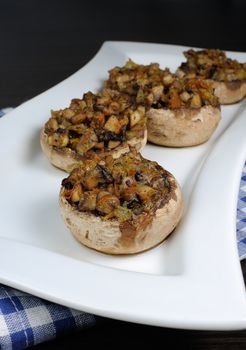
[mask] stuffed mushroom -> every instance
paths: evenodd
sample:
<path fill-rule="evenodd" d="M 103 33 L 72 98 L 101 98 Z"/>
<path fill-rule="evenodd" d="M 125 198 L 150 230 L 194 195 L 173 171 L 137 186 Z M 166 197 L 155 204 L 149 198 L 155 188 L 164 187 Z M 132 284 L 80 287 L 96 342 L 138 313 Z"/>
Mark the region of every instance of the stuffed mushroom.
<path fill-rule="evenodd" d="M 235 103 L 243 99 L 246 95 L 246 63 L 240 63 L 236 60 L 233 60 L 227 57 L 223 51 L 215 49 L 196 50 L 191 49 L 183 53 L 187 60 L 187 61 L 181 64 L 177 71 L 177 76 L 182 77 L 192 78 L 196 77 L 208 80 L 211 82 L 215 90 L 215 93 L 221 104 L 230 104 Z"/>
<path fill-rule="evenodd" d="M 129 151 L 129 147 L 133 147 L 138 151 L 144 147 L 147 138 L 145 110 L 144 106 L 137 106 L 131 96 L 115 91 L 106 89 L 96 94 L 89 92 L 85 94 L 82 99 L 73 99 L 69 107 L 61 110 L 53 111 L 51 117 L 46 123 L 41 132 L 40 138 L 42 149 L 52 164 L 59 168 L 69 172 L 81 163 L 80 162 L 89 155 L 96 154 L 102 158 L 110 154 L 115 158 Z"/>
<path fill-rule="evenodd" d="M 173 74 L 167 69 L 162 70 L 158 64 L 143 65 L 139 65 L 130 60 L 122 67 L 116 67 L 109 72 L 109 79 L 105 82 L 105 86 L 116 89 L 122 92 L 127 93 L 135 98 L 137 104 L 145 107 L 147 119 L 148 141 L 160 145 L 172 147 L 185 147 L 200 144 L 208 140 L 217 126 L 220 120 L 220 107 L 218 99 L 214 93 L 214 89 L 211 84 L 201 79 L 182 79 Z"/>
<path fill-rule="evenodd" d="M 86 160 L 67 177 L 62 182 L 60 194 L 60 208 L 65 223 L 77 240 L 86 246 L 101 252 L 112 254 L 133 254 L 147 250 L 161 243 L 174 229 L 181 219 L 183 208 L 182 194 L 179 185 L 173 175 L 168 172 L 155 162 L 145 159 L 138 153 L 132 151 L 115 159 L 110 155 L 103 160 L 96 157 Z"/>

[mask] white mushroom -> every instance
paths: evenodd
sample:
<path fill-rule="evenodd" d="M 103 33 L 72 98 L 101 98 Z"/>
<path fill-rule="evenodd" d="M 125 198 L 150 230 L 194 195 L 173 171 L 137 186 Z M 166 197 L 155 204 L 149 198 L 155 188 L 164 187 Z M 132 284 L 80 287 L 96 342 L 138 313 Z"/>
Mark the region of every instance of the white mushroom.
<path fill-rule="evenodd" d="M 142 185 L 141 180 L 137 181 L 133 174 L 132 181 L 127 181 L 128 186 L 132 186 L 131 191 L 135 191 L 128 201 L 128 205 L 122 206 L 121 201 L 126 199 L 118 192 L 112 194 L 104 190 L 105 184 L 100 191 L 100 183 L 93 191 L 83 193 L 81 201 L 76 205 L 71 199 L 69 194 L 72 190 L 66 190 L 66 182 L 69 183 L 70 176 L 63 183 L 60 193 L 60 207 L 63 220 L 74 236 L 79 242 L 88 247 L 104 253 L 120 255 L 125 254 L 135 254 L 149 249 L 157 245 L 167 238 L 180 221 L 183 211 L 183 203 L 181 189 L 174 176 L 155 163 L 142 158 L 138 153 L 134 159 L 130 153 L 120 157 L 116 162 L 121 162 L 123 157 L 125 162 L 137 160 L 136 164 L 145 165 L 150 168 L 150 176 L 154 172 L 152 186 L 151 183 Z M 75 169 L 71 175 L 74 179 L 84 165 L 79 168 Z M 137 211 L 132 209 L 136 203 L 141 203 L 141 208 Z M 160 182 L 157 190 L 155 185 L 158 177 Z M 93 205 L 88 205 L 90 195 L 92 199 Z M 98 191 L 97 199 L 94 191 Z M 97 209 L 100 215 L 97 215 Z M 120 185 L 117 180 L 116 184 Z"/>
<path fill-rule="evenodd" d="M 40 140 L 42 149 L 52 164 L 61 169 L 70 172 L 78 165 L 87 154 L 93 152 L 104 157 L 110 154 L 115 158 L 129 151 L 132 146 L 136 151 L 140 151 L 146 143 L 147 137 L 145 110 L 144 106 L 135 106 L 132 102 L 131 97 L 112 90 L 106 89 L 96 94 L 86 93 L 82 100 L 76 99 L 72 100 L 70 107 L 63 110 L 52 112 L 52 116 L 46 123 L 41 131 Z"/>
<path fill-rule="evenodd" d="M 190 108 L 177 110 L 165 109 L 150 109 L 147 113 L 147 118 L 148 140 L 149 141 L 159 145 L 171 147 L 184 147 L 197 145 L 206 142 L 216 128 L 221 118 L 220 113 L 220 109 L 210 106 L 204 106 L 197 109 Z"/>
<path fill-rule="evenodd" d="M 215 88 L 214 92 L 221 104 L 230 104 L 238 102 L 246 96 L 246 64 L 240 63 L 227 57 L 225 52 L 217 49 L 212 49 L 196 50 L 191 49 L 183 53 L 187 60 L 187 61 L 181 64 L 181 66 L 177 69 L 176 74 L 179 77 L 193 78 L 196 77 L 205 79 Z"/>

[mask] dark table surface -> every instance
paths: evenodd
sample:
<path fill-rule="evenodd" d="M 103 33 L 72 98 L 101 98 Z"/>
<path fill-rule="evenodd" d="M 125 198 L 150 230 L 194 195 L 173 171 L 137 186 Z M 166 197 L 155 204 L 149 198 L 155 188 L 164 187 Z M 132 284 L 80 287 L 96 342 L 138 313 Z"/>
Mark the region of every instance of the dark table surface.
<path fill-rule="evenodd" d="M 29 0 L 0 0 L 0 107 L 16 106 L 54 85 L 70 75 L 80 68 L 93 57 L 105 40 L 119 40 L 177 44 L 199 47 L 210 47 L 238 51 L 246 51 L 246 0 L 210 0 L 204 1 L 186 0 L 117 0 L 113 2 L 88 0 L 84 1 L 69 0 L 65 1 Z M 168 348 L 176 346 L 189 349 L 246 349 L 246 331 L 224 332 L 179 330 L 139 325 L 118 321 L 108 320 L 91 329 L 84 331 L 35 347 L 35 349 L 57 349 L 78 348 L 84 345 L 120 345 L 126 346 L 153 345 L 159 342 Z M 242 262 L 242 270 L 246 277 L 246 262 Z"/>

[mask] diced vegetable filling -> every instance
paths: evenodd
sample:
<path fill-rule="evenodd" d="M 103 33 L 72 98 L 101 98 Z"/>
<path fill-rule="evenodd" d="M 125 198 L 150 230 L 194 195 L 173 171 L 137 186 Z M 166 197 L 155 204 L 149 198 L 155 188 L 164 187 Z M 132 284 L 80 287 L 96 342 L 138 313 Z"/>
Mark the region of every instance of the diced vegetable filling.
<path fill-rule="evenodd" d="M 225 82 L 229 82 L 241 80 L 246 80 L 246 63 L 242 64 L 237 61 L 226 57 L 226 55 L 223 51 L 215 49 L 208 49 L 197 51 L 191 49 L 183 53 L 187 59 L 187 62 L 182 63 L 180 67 L 179 76 L 184 74 L 188 78 L 193 78 L 196 76 L 206 79 L 212 79 L 218 81 Z"/>
<path fill-rule="evenodd" d="M 186 79 L 180 78 L 169 71 L 169 69 L 161 69 L 157 63 L 153 63 L 149 65 L 141 65 L 134 63 L 131 59 L 122 67 L 116 67 L 109 71 L 109 79 L 105 82 L 105 86 L 128 94 L 135 97 L 137 103 L 146 107 L 146 109 L 150 108 L 166 108 L 170 109 L 191 108 L 199 108 L 205 105 L 220 106 L 217 98 L 214 94 L 214 90 L 211 84 L 200 79 Z"/>
<path fill-rule="evenodd" d="M 97 158 L 84 160 L 80 167 L 75 169 L 67 178 L 62 181 L 63 195 L 70 204 L 80 211 L 92 213 L 104 220 L 116 219 L 121 223 L 130 222 L 132 226 L 136 228 L 140 225 L 147 225 L 149 221 L 145 220 L 145 224 L 143 224 L 143 219 L 147 214 L 149 218 L 153 217 L 157 209 L 162 207 L 170 198 L 174 186 L 170 179 L 170 174 L 155 162 L 144 159 L 141 155 L 134 152 L 131 152 L 113 160 L 112 156 L 107 156 L 104 161 Z"/>
<path fill-rule="evenodd" d="M 48 141 L 49 145 L 60 148 L 69 148 L 75 151 L 79 155 L 84 155 L 89 151 L 93 151 L 99 153 L 110 151 L 134 137 L 138 138 L 142 138 L 144 134 L 146 121 L 145 114 L 145 108 L 142 106 L 137 106 L 131 97 L 116 91 L 106 89 L 101 92 L 96 94 L 89 92 L 83 95 L 83 99 L 73 99 L 69 107 L 65 109 L 56 111 L 52 111 L 52 116 L 45 125 L 45 132 L 48 137 Z"/>

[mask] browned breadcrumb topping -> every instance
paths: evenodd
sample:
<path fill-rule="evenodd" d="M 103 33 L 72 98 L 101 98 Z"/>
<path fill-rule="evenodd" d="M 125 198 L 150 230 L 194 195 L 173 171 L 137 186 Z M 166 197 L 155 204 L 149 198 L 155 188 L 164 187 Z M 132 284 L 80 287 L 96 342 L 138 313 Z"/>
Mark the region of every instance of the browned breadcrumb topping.
<path fill-rule="evenodd" d="M 109 71 L 109 79 L 105 82 L 105 86 L 128 94 L 135 97 L 137 103 L 146 107 L 147 108 L 165 108 L 169 109 L 190 108 L 199 108 L 206 105 L 219 106 L 218 98 L 214 94 L 214 88 L 207 82 L 205 82 L 200 79 L 183 79 L 176 76 L 167 69 L 162 70 L 156 62 L 149 65 L 142 65 L 134 63 L 132 60 L 128 60 L 124 67 L 116 67 Z"/>
<path fill-rule="evenodd" d="M 132 151 L 114 160 L 110 155 L 103 160 L 95 157 L 91 159 L 84 160 L 80 167 L 74 169 L 70 175 L 62 181 L 62 195 L 73 207 L 82 212 L 88 212 L 100 217 L 103 220 L 118 220 L 122 229 L 130 226 L 132 230 L 144 229 L 151 221 L 157 209 L 163 207 L 170 199 L 176 186 L 174 182 L 170 180 L 171 175 L 155 162 L 145 159 L 138 153 Z"/>
<path fill-rule="evenodd" d="M 106 89 L 96 94 L 89 92 L 85 93 L 82 99 L 73 99 L 69 107 L 65 109 L 56 111 L 52 111 L 52 115 L 45 125 L 45 132 L 48 136 L 48 144 L 56 148 L 69 148 L 75 151 L 77 155 L 83 156 L 88 152 L 104 153 L 112 150 L 135 137 L 140 138 L 144 136 L 146 120 L 145 115 L 145 108 L 142 106 L 137 106 L 128 95 L 108 89 Z"/>
<path fill-rule="evenodd" d="M 225 52 L 217 49 L 208 49 L 197 51 L 191 49 L 183 53 L 187 60 L 186 62 L 182 63 L 177 72 L 178 76 L 185 76 L 189 78 L 200 77 L 200 78 L 209 79 L 222 82 L 230 82 L 240 80 L 246 80 L 246 63 L 243 64 L 231 59 L 226 56 Z"/>

